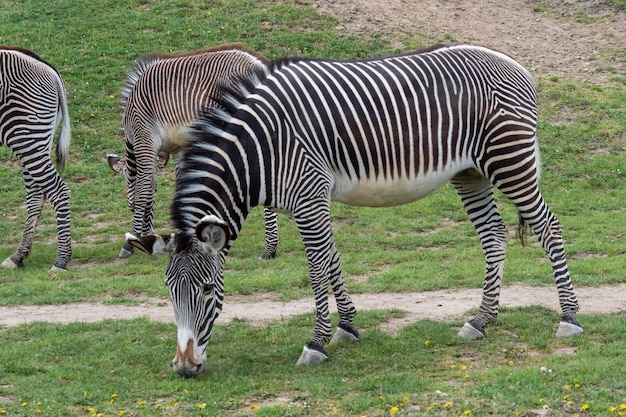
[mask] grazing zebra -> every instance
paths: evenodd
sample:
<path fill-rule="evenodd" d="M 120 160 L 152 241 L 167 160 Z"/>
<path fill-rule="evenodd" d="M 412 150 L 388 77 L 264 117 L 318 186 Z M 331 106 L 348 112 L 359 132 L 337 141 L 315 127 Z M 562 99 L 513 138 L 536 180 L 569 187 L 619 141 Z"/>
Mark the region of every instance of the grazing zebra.
<path fill-rule="evenodd" d="M 69 118 L 64 84 L 59 74 L 52 66 L 30 51 L 20 48 L 0 47 L 0 144 L 6 144 L 20 161 L 26 188 L 26 199 L 27 217 L 24 233 L 17 250 L 2 263 L 2 267 L 11 268 L 22 267 L 24 259 L 30 255 L 34 233 L 46 200 L 50 201 L 55 211 L 58 231 L 58 255 L 51 271 L 60 270 L 65 271 L 72 254 L 70 235 L 70 190 L 54 168 L 51 159 L 51 152 L 54 136 L 59 123 L 63 120 L 60 134 L 56 144 L 56 163 L 59 170 L 64 168 L 68 153 L 71 136 Z"/>
<path fill-rule="evenodd" d="M 133 214 L 131 233 L 137 237 L 153 233 L 153 211 L 155 202 L 156 186 L 155 178 L 157 167 L 165 167 L 171 151 L 176 163 L 180 151 L 185 143 L 185 131 L 203 108 L 215 105 L 212 97 L 218 96 L 220 87 L 232 87 L 235 81 L 248 76 L 255 71 L 264 70 L 269 61 L 239 44 L 226 44 L 212 48 L 174 55 L 155 55 L 142 58 L 129 75 L 129 80 L 122 90 L 122 104 L 123 110 L 122 123 L 127 157 L 126 161 L 114 154 L 107 155 L 108 164 L 115 173 L 124 173 L 129 207 Z M 260 258 L 269 259 L 274 257 L 279 243 L 276 213 L 265 210 L 266 227 L 265 250 Z M 125 244 L 118 256 L 124 258 L 132 255 L 132 247 Z"/>
<path fill-rule="evenodd" d="M 391 206 L 412 202 L 428 195 L 450 181 L 456 189 L 478 234 L 487 260 L 482 302 L 478 314 L 464 325 L 458 334 L 468 338 L 484 338 L 486 325 L 496 320 L 508 232 L 495 205 L 494 188 L 498 187 L 515 205 L 522 221 L 537 234 L 552 263 L 562 314 L 556 337 L 564 337 L 583 332 L 576 320 L 578 305 L 566 263 L 560 225 L 539 192 L 539 156 L 536 135 L 537 108 L 535 83 L 531 75 L 510 57 L 483 47 L 464 45 L 437 46 L 426 50 L 390 57 L 352 61 L 293 59 L 277 61 L 268 74 L 259 73 L 260 80 L 252 85 L 240 85 L 224 98 L 226 111 L 212 110 L 194 127 L 196 139 L 186 149 L 171 212 L 177 232 L 169 236 L 151 236 L 139 239 L 127 235 L 127 241 L 150 254 L 171 253 L 165 276 L 176 314 L 179 341 L 173 369 L 181 375 L 196 376 L 205 366 L 206 348 L 215 320 L 222 308 L 224 291 L 222 271 L 226 254 L 236 238 L 251 207 L 261 205 L 289 212 L 295 220 L 305 246 L 310 280 L 316 300 L 317 318 L 311 342 L 305 346 L 297 364 L 317 363 L 327 358 L 323 347 L 332 340 L 327 290 L 332 286 L 340 318 L 334 340 L 353 341 L 360 337 L 353 324 L 356 311 L 343 280 L 329 216 L 331 200 L 359 206 Z"/>

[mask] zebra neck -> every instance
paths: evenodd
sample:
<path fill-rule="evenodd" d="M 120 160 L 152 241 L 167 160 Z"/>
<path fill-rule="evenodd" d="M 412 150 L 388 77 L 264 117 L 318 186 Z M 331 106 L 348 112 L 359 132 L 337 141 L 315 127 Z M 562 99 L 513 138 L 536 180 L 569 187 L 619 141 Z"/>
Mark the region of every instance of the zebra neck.
<path fill-rule="evenodd" d="M 252 146 L 248 143 L 236 139 L 229 143 L 220 143 L 216 151 L 206 158 L 202 158 L 205 163 L 196 167 L 188 172 L 187 176 L 194 176 L 181 191 L 181 195 L 199 192 L 200 198 L 185 201 L 197 201 L 200 207 L 189 207 L 188 202 L 183 209 L 193 216 L 194 227 L 198 220 L 195 213 L 201 214 L 200 218 L 205 215 L 214 214 L 230 224 L 231 244 L 239 234 L 245 220 L 253 207 L 266 204 L 266 189 L 265 182 L 269 174 L 265 166 L 263 152 L 266 147 L 260 147 Z"/>
<path fill-rule="evenodd" d="M 250 193 L 250 180 L 247 176 L 249 163 L 246 158 L 242 158 L 242 154 L 238 154 L 221 146 L 219 148 L 207 143 L 202 143 L 195 147 L 189 158 L 183 161 L 181 173 L 177 178 L 177 187 L 171 208 L 171 217 L 176 229 L 186 235 L 193 235 L 197 224 L 201 218 L 207 215 L 215 215 L 230 225 L 231 241 L 237 237 L 244 221 L 253 206 L 257 204 L 258 198 Z"/>

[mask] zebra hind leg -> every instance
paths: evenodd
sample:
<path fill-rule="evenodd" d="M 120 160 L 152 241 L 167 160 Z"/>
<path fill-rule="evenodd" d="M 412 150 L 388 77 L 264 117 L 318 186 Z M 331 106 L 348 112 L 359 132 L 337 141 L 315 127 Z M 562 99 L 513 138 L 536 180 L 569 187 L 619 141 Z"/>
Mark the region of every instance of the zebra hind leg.
<path fill-rule="evenodd" d="M 24 266 L 24 261 L 31 253 L 34 234 L 36 228 L 45 202 L 42 191 L 33 180 L 26 168 L 22 168 L 26 189 L 26 202 L 27 216 L 21 241 L 15 253 L 14 253 L 1 263 L 4 268 L 11 269 L 20 268 Z"/>
<path fill-rule="evenodd" d="M 269 209 L 265 208 L 264 210 L 265 232 L 265 248 L 263 253 L 260 257 L 260 259 L 264 260 L 275 259 L 277 250 L 279 244 L 278 227 L 278 215 L 274 212 Z"/>
<path fill-rule="evenodd" d="M 550 259 L 558 292 L 559 300 L 561 311 L 561 319 L 555 337 L 560 338 L 568 337 L 583 333 L 583 329 L 577 321 L 576 316 L 579 306 L 573 287 L 566 261 L 562 236 L 562 229 L 560 223 L 547 206 L 540 195 L 540 210 L 537 211 L 538 217 L 533 217 L 528 213 L 520 212 L 521 215 L 538 236 L 539 240 Z M 540 220 L 545 218 L 545 222 Z"/>
<path fill-rule="evenodd" d="M 493 192 L 493 187 L 487 179 L 475 171 L 467 171 L 454 177 L 451 182 L 456 189 L 473 224 L 478 233 L 486 260 L 486 265 L 482 299 L 478 314 L 466 323 L 459 332 L 460 337 L 471 339 L 480 339 L 486 336 L 485 328 L 488 324 L 497 320 L 501 284 L 504 266 L 506 246 L 508 239 L 508 233 L 496 205 Z"/>
<path fill-rule="evenodd" d="M 48 197 L 52 204 L 57 218 L 58 242 L 58 251 L 57 260 L 50 271 L 59 271 L 63 272 L 67 271 L 67 265 L 72 256 L 70 229 L 70 190 L 62 179 L 58 177 L 59 182 L 57 188 L 52 195 Z"/>
<path fill-rule="evenodd" d="M 567 337 L 582 333 L 583 329 L 576 320 L 576 314 L 579 307 L 577 298 L 574 292 L 565 256 L 561 225 L 547 205 L 539 190 L 538 183 L 538 170 L 536 161 L 530 161 L 526 165 L 516 164 L 509 164 L 517 169 L 508 173 L 503 170 L 494 175 L 494 183 L 502 193 L 508 197 L 515 205 L 518 210 L 520 217 L 537 235 L 542 246 L 549 256 L 558 293 L 562 317 L 555 337 Z M 523 180 L 520 174 L 521 169 L 525 169 Z M 515 172 L 514 176 L 508 175 Z"/>
<path fill-rule="evenodd" d="M 46 170 L 47 175 L 40 177 L 34 177 L 34 180 L 42 190 L 47 200 L 51 203 L 56 216 L 57 230 L 57 239 L 58 245 L 56 261 L 50 270 L 52 272 L 59 271 L 66 272 L 68 263 L 72 256 L 70 229 L 70 191 L 65 182 L 56 171 L 50 162 Z"/>

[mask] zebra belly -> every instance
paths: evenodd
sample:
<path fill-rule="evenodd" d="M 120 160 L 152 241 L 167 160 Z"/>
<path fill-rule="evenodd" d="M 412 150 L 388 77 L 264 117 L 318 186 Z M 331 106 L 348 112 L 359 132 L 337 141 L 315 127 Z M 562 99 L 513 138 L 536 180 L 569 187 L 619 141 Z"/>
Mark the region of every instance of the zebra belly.
<path fill-rule="evenodd" d="M 432 193 L 447 183 L 459 170 L 446 170 L 411 178 L 389 179 L 381 178 L 361 179 L 357 181 L 353 181 L 346 177 L 335 178 L 331 200 L 354 206 L 379 207 L 388 207 L 406 204 L 420 199 Z"/>

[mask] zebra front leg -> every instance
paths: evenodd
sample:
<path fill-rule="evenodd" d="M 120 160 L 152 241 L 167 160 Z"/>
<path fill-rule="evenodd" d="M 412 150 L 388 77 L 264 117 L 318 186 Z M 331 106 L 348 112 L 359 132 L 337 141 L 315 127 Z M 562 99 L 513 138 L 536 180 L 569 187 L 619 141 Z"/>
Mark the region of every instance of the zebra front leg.
<path fill-rule="evenodd" d="M 144 212 L 144 217 L 142 225 L 141 236 L 155 235 L 155 233 L 153 225 L 154 221 L 154 213 L 156 198 L 154 197 L 148 201 L 148 205 Z M 153 190 L 151 194 L 154 196 L 156 195 L 156 183 L 154 183 L 152 189 Z"/>
<path fill-rule="evenodd" d="M 138 158 L 136 162 L 137 166 L 136 177 L 132 192 L 133 198 L 132 210 L 133 216 L 130 234 L 136 237 L 143 237 L 147 231 L 152 231 L 152 222 L 157 190 L 156 183 L 156 154 L 153 159 Z M 126 258 L 131 256 L 134 252 L 134 248 L 126 242 L 118 255 L 119 258 Z"/>
<path fill-rule="evenodd" d="M 328 298 L 328 292 L 331 254 L 334 243 L 330 223 L 330 202 L 326 199 L 319 199 L 303 206 L 301 211 L 293 213 L 295 220 L 303 241 L 308 262 L 309 280 L 314 294 L 316 306 L 316 321 L 311 341 L 304 347 L 301 355 L 297 362 L 297 365 L 321 363 L 328 358 L 324 348 L 331 338 L 331 328 Z"/>
<path fill-rule="evenodd" d="M 340 261 L 338 253 L 336 248 L 336 244 L 333 244 L 331 252 L 330 283 L 332 287 L 336 302 L 339 316 L 339 322 L 335 333 L 330 343 L 338 342 L 349 343 L 357 341 L 360 335 L 354 326 L 354 319 L 357 312 L 353 302 L 347 289 L 341 272 Z"/>
<path fill-rule="evenodd" d="M 269 209 L 265 208 L 264 210 L 265 232 L 265 248 L 263 253 L 259 258 L 263 260 L 267 260 L 275 258 L 277 250 L 279 244 L 278 225 L 278 215 L 274 212 Z"/>
<path fill-rule="evenodd" d="M 493 191 L 493 187 L 487 179 L 475 171 L 468 171 L 454 177 L 451 182 L 456 189 L 472 222 L 478 233 L 486 260 L 486 265 L 482 299 L 478 314 L 464 325 L 458 333 L 460 337 L 471 339 L 480 339 L 486 336 L 485 328 L 488 324 L 497 320 L 499 305 L 499 298 L 504 266 L 505 255 L 508 233 L 496 206 Z"/>
<path fill-rule="evenodd" d="M 310 282 L 314 293 L 316 308 L 316 322 L 312 340 L 305 346 L 296 364 L 299 365 L 321 363 L 327 359 L 327 355 L 323 347 L 330 342 L 331 334 L 330 314 L 329 310 L 327 288 L 328 290 L 328 269 L 326 265 L 322 264 L 310 264 L 309 269 Z"/>

